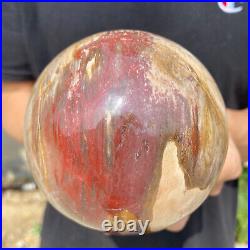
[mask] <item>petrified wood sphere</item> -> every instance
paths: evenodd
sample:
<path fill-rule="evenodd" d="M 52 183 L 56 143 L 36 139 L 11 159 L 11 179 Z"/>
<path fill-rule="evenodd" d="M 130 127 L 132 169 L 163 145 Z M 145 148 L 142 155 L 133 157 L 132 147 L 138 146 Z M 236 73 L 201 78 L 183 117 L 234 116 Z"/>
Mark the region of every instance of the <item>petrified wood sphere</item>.
<path fill-rule="evenodd" d="M 146 32 L 127 30 L 120 30 L 96 34 L 74 44 L 62 52 L 47 66 L 38 79 L 28 106 L 25 123 L 25 143 L 28 161 L 38 185 L 45 193 L 51 204 L 68 217 L 85 226 L 100 230 L 102 221 L 117 216 L 125 221 L 132 219 L 150 220 L 150 230 L 155 231 L 163 229 L 195 210 L 206 198 L 214 183 L 224 162 L 228 141 L 223 100 L 212 77 L 201 63 L 190 53 L 179 45 L 169 40 Z"/>

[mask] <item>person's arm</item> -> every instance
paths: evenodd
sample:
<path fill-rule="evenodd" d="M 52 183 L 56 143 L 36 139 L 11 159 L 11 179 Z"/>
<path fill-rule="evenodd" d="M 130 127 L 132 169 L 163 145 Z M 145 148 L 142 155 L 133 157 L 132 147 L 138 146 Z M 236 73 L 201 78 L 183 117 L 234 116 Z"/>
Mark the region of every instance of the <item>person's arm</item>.
<path fill-rule="evenodd" d="M 27 39 L 28 39 L 27 34 L 24 29 L 23 10 L 23 4 L 13 3 L 4 3 L 2 6 L 2 52 L 3 50 L 2 59 L 2 76 L 3 80 L 2 87 L 2 125 L 5 131 L 20 142 L 23 143 L 23 126 L 25 109 L 28 102 L 36 75 L 34 74 L 30 55 L 32 52 L 28 46 Z"/>
<path fill-rule="evenodd" d="M 213 196 L 219 195 L 223 187 L 224 182 L 232 180 L 239 178 L 242 172 L 242 161 L 247 161 L 248 155 L 248 108 L 241 110 L 237 110 L 227 109 L 228 124 L 229 134 L 230 135 L 229 140 L 229 144 L 227 156 L 222 170 L 213 189 L 209 195 Z"/>
<path fill-rule="evenodd" d="M 248 160 L 248 108 L 244 108 L 246 109 L 239 110 L 227 109 L 228 121 L 229 131 L 231 132 L 232 138 L 234 141 L 240 153 L 243 162 Z"/>
<path fill-rule="evenodd" d="M 25 110 L 31 94 L 33 83 L 32 81 L 23 81 L 21 82 L 13 82 L 3 83 L 2 88 L 2 124 L 5 131 L 10 135 L 17 140 L 22 143 L 23 141 L 23 130 Z"/>

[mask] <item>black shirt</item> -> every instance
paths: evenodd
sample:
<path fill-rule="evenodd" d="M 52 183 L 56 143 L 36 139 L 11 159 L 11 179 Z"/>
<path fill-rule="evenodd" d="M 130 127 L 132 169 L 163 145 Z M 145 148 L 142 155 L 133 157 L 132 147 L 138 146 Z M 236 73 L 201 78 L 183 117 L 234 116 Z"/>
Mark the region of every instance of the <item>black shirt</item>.
<path fill-rule="evenodd" d="M 248 3 L 241 3 L 242 10 L 236 13 L 229 13 L 228 8 L 235 8 L 239 6 L 225 6 L 224 10 L 219 7 L 218 2 L 211 3 L 6 3 L 3 7 L 3 80 L 21 80 L 36 79 L 43 69 L 56 54 L 75 41 L 97 32 L 115 29 L 136 29 L 148 31 L 171 39 L 181 44 L 199 58 L 213 75 L 222 93 L 227 107 L 236 108 L 243 108 L 247 106 L 247 25 Z M 179 233 L 171 233 L 166 231 L 142 236 L 107 236 L 100 232 L 93 231 L 78 225 L 61 215 L 49 205 L 46 210 L 42 234 L 42 247 L 164 247 L 232 247 L 234 243 L 236 203 L 237 199 L 237 182 L 230 182 L 225 185 L 221 195 L 213 198 L 209 197 L 198 210 L 193 213 L 185 229 Z"/>

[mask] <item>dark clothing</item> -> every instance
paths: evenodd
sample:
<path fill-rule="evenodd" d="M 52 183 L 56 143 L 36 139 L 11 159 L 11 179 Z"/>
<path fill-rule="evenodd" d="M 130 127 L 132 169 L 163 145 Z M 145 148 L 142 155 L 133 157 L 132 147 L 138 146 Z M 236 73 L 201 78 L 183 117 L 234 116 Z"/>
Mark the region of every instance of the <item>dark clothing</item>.
<path fill-rule="evenodd" d="M 199 58 L 209 70 L 215 79 L 222 93 L 227 107 L 234 108 L 243 108 L 247 106 L 247 67 L 247 44 L 248 40 L 247 27 L 248 3 L 242 4 L 243 10 L 237 13 L 231 14 L 222 11 L 216 2 L 211 3 L 96 3 L 6 3 L 3 7 L 3 80 L 19 80 L 36 79 L 43 69 L 56 54 L 72 43 L 94 33 L 107 30 L 120 29 L 136 29 L 148 31 L 168 38 L 181 44 Z M 191 218 L 183 231 L 179 233 L 172 233 L 165 231 L 143 236 L 107 236 L 102 233 L 90 230 L 78 225 L 61 215 L 49 205 L 46 210 L 42 235 L 42 247 L 174 247 L 232 247 L 234 243 L 236 205 L 237 197 L 237 182 L 230 182 L 225 185 L 221 196 L 214 198 L 208 198 L 200 208 L 192 214 Z"/>

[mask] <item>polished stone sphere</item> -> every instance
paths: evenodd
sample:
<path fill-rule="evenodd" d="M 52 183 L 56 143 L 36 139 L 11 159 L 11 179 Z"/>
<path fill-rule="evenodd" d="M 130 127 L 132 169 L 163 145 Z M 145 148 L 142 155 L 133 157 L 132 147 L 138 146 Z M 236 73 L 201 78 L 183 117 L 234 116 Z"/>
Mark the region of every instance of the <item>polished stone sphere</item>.
<path fill-rule="evenodd" d="M 83 225 L 101 231 L 101 224 L 106 218 L 112 221 L 115 215 L 126 222 L 130 220 L 150 220 L 148 231 L 156 231 L 164 229 L 197 209 L 207 197 L 216 180 L 223 164 L 227 152 L 228 140 L 224 103 L 214 80 L 204 66 L 189 52 L 178 44 L 162 37 L 147 32 L 128 30 L 119 30 L 95 34 L 68 47 L 52 60 L 41 74 L 36 83 L 27 109 L 25 121 L 25 145 L 28 162 L 37 183 L 52 205 L 66 216 Z"/>

